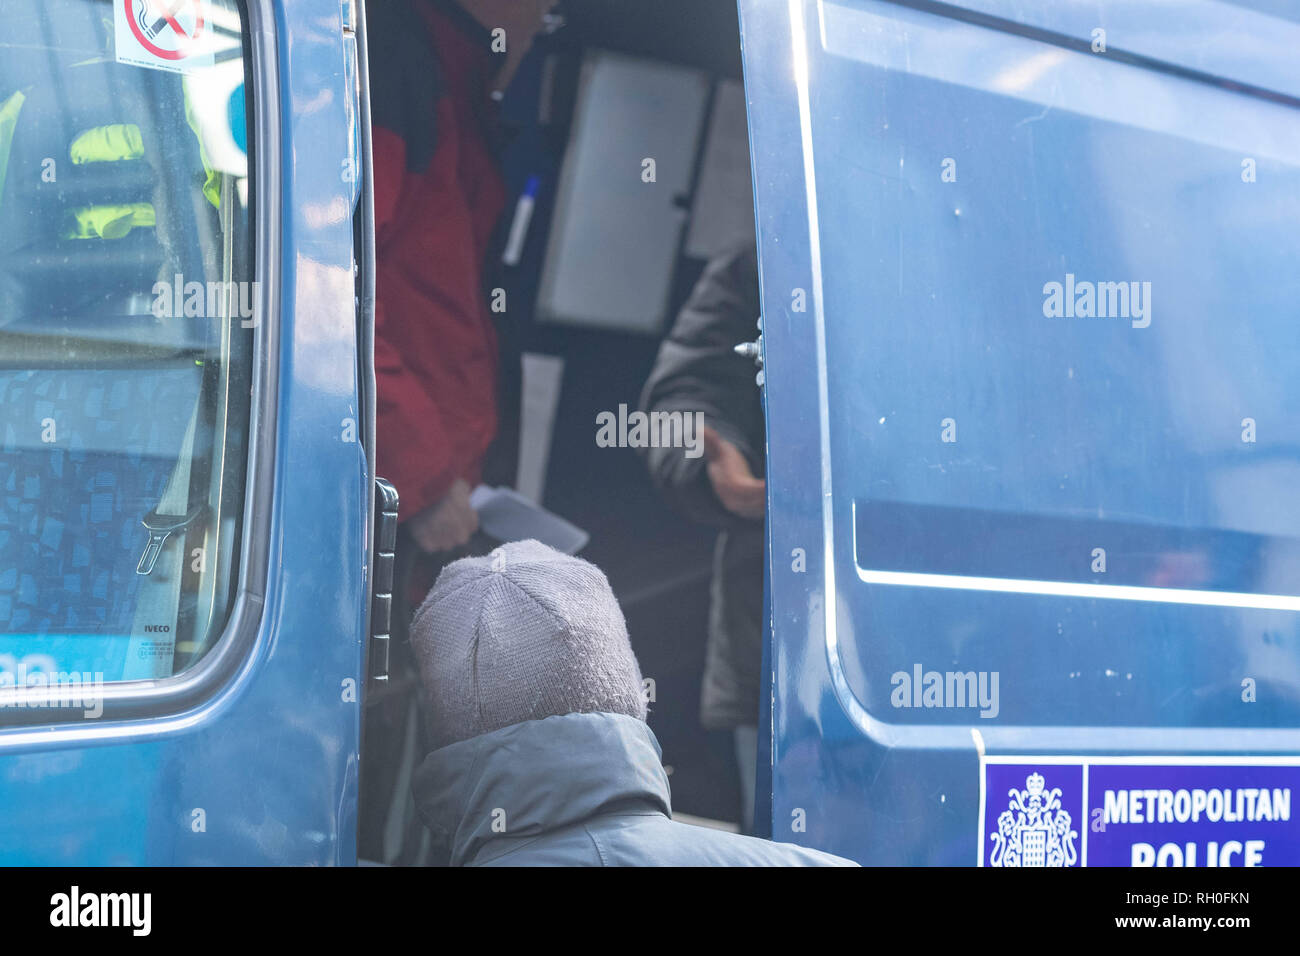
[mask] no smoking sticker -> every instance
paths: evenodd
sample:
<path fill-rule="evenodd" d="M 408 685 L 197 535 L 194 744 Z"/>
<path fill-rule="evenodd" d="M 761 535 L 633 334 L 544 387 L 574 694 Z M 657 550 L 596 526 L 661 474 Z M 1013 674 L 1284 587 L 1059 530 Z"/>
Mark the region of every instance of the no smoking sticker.
<path fill-rule="evenodd" d="M 115 34 L 115 59 L 121 63 L 173 72 L 181 72 L 212 65 L 213 57 L 204 0 L 114 0 Z"/>

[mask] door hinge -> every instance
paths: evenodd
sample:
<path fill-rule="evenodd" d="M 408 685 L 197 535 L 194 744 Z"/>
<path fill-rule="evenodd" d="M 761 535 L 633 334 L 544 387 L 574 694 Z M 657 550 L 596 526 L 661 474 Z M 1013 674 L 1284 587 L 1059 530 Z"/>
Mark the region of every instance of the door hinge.
<path fill-rule="evenodd" d="M 376 684 L 386 684 L 389 676 L 389 661 L 399 497 L 396 488 L 384 478 L 375 478 L 375 519 L 374 524 L 372 604 L 371 605 L 368 678 Z"/>

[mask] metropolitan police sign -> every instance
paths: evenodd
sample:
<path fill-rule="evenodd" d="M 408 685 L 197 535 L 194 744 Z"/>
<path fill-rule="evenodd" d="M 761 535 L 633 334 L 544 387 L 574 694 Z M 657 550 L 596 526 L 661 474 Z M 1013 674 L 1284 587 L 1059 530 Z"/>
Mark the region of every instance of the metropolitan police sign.
<path fill-rule="evenodd" d="M 1293 795 L 1300 790 L 1300 758 L 1104 758 L 1098 757 L 982 757 L 981 772 L 979 865 L 996 867 L 1055 866 L 1215 867 L 1295 865 L 1300 862 L 1300 828 L 1293 811 Z"/>

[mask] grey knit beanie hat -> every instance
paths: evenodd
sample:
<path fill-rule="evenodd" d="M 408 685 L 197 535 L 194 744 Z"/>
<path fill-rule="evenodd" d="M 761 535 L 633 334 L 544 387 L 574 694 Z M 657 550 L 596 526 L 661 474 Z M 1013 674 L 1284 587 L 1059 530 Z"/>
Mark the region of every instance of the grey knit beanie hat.
<path fill-rule="evenodd" d="M 488 555 L 454 561 L 444 569 L 413 619 L 410 639 L 419 667 L 434 749 L 521 722 L 572 713 L 611 712 L 646 719 L 640 669 L 631 648 L 623 614 L 604 574 L 596 566 L 531 539 L 502 545 Z"/>

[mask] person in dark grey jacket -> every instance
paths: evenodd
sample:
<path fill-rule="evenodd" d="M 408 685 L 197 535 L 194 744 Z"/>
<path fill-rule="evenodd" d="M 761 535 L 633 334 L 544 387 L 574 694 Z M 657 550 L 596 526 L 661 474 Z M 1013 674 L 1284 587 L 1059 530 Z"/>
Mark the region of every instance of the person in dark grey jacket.
<path fill-rule="evenodd" d="M 814 850 L 673 822 L 668 783 L 658 743 L 645 721 L 646 702 L 640 670 L 630 645 L 622 612 L 603 574 L 595 566 L 532 540 L 504 545 L 484 557 L 462 559 L 447 566 L 413 620 L 410 639 L 418 659 L 433 749 L 416 772 L 413 787 L 417 807 L 442 858 L 452 865 L 647 865 L 853 865 L 848 861 Z"/>
<path fill-rule="evenodd" d="M 765 488 L 764 475 L 765 425 L 754 363 L 734 353 L 735 345 L 756 338 L 760 305 L 755 245 L 751 242 L 710 262 L 665 339 L 642 394 L 641 409 L 647 412 L 703 412 L 705 429 L 705 456 L 690 458 L 679 448 L 644 448 L 652 480 L 672 506 L 690 518 L 720 530 L 715 546 L 708 638 L 701 702 L 701 723 L 708 729 L 733 730 L 740 767 L 745 828 L 751 828 L 762 649 L 762 608 Z"/>

